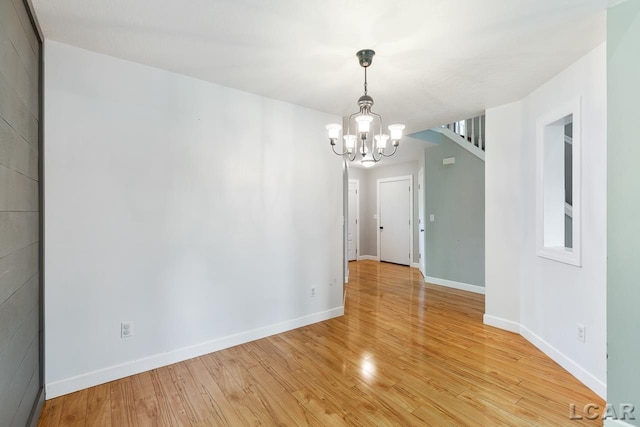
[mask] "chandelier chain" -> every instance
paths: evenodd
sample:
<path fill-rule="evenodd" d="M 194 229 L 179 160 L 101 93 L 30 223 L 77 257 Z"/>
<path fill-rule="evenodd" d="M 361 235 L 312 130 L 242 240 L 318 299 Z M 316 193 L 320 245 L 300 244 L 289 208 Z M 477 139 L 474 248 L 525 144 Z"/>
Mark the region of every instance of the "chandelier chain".
<path fill-rule="evenodd" d="M 364 76 L 365 74 L 364 83 L 364 95 L 367 95 L 368 86 L 367 79 L 367 67 L 364 67 Z"/>

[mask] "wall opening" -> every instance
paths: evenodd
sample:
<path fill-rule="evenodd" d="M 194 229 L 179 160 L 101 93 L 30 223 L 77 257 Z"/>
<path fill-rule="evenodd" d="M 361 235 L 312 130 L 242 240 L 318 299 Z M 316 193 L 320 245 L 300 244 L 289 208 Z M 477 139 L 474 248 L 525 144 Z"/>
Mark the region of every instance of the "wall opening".
<path fill-rule="evenodd" d="M 538 255 L 544 257 L 580 266 L 580 221 L 579 190 L 580 183 L 579 146 L 579 105 L 579 101 L 549 113 L 538 121 L 538 175 L 537 179 L 538 225 Z"/>

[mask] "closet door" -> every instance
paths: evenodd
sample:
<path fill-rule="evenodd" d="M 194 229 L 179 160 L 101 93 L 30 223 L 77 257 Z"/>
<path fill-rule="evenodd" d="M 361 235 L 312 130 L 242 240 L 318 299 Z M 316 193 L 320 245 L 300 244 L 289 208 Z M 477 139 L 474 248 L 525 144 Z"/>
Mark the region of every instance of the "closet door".
<path fill-rule="evenodd" d="M 39 152 L 40 93 L 40 54 L 41 44 L 22 0 L 0 0 L 0 426 L 25 426 L 38 418 L 42 400 L 41 345 L 41 262 L 41 236 Z"/>

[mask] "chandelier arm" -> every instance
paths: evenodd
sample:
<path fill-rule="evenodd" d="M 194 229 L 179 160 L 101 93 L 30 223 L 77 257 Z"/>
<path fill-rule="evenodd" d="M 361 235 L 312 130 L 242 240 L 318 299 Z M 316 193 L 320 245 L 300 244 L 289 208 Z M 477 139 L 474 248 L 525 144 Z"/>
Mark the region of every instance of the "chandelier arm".
<path fill-rule="evenodd" d="M 372 115 L 377 116 L 379 120 L 380 128 L 380 133 L 382 133 L 383 125 L 382 117 L 381 115 L 371 111 L 369 113 Z"/>
<path fill-rule="evenodd" d="M 355 112 L 350 115 L 347 124 L 347 134 L 350 134 L 350 129 L 351 121 L 353 117 L 360 114 L 360 112 Z"/>
<path fill-rule="evenodd" d="M 383 130 L 383 124 L 382 117 L 381 115 L 371 111 L 369 111 L 370 114 L 377 117 L 379 122 L 379 130 L 378 135 L 382 136 Z M 375 146 L 375 139 L 376 138 L 372 139 L 372 152 L 374 152 L 378 151 L 379 157 L 377 160 L 375 159 L 375 155 L 373 156 L 375 161 L 377 162 L 381 160 L 384 155 L 383 151 L 381 151 L 376 147 Z M 392 155 L 391 153 L 389 156 L 384 157 L 388 157 Z"/>
<path fill-rule="evenodd" d="M 383 125 L 382 116 L 379 114 L 369 111 L 370 114 L 375 116 L 378 117 L 379 123 L 379 135 L 382 135 L 383 131 Z"/>
<path fill-rule="evenodd" d="M 376 159 L 375 151 L 377 151 L 377 149 L 372 151 L 372 157 L 375 163 L 379 162 L 382 158 L 382 153 L 379 152 L 379 157 Z"/>
<path fill-rule="evenodd" d="M 356 159 L 357 155 L 357 150 L 355 150 L 351 153 L 353 154 L 347 154 L 348 159 L 353 162 Z"/>
<path fill-rule="evenodd" d="M 342 156 L 346 154 L 347 154 L 347 150 L 345 148 L 345 151 L 341 153 L 337 152 L 335 149 L 335 145 L 331 145 L 331 147 L 333 151 L 336 155 Z"/>
<path fill-rule="evenodd" d="M 394 155 L 397 150 L 398 146 L 394 146 L 394 149 L 392 153 L 388 154 L 386 154 L 382 152 L 381 153 L 380 152 L 381 156 L 387 157 L 390 157 Z"/>

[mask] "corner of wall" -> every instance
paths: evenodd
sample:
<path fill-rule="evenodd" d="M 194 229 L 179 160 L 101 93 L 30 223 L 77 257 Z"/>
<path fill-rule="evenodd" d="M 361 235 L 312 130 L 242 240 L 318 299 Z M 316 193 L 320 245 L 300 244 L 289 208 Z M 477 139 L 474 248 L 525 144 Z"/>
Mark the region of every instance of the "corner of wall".
<path fill-rule="evenodd" d="M 522 202 L 520 173 L 521 163 L 521 144 L 514 144 L 514 140 L 520 141 L 522 133 L 522 102 L 518 101 L 487 110 L 485 114 L 486 126 L 487 149 L 485 163 L 485 258 L 486 262 L 485 277 L 485 316 L 494 326 L 513 331 L 520 321 L 520 255 L 522 244 L 522 215 L 521 208 Z"/>

